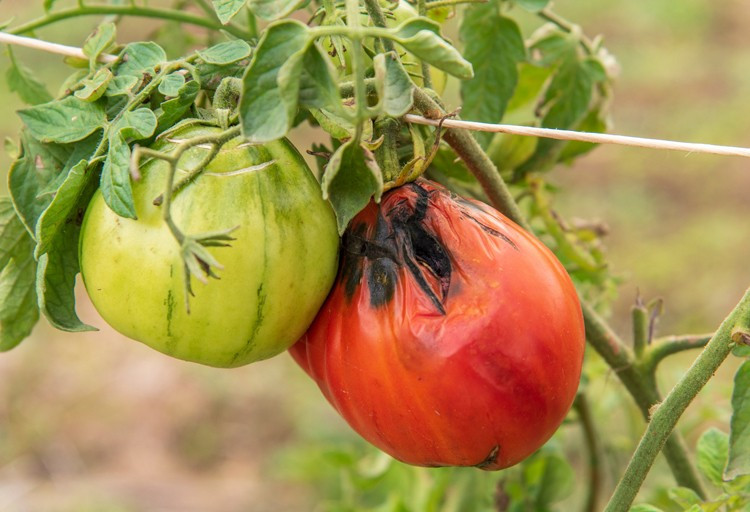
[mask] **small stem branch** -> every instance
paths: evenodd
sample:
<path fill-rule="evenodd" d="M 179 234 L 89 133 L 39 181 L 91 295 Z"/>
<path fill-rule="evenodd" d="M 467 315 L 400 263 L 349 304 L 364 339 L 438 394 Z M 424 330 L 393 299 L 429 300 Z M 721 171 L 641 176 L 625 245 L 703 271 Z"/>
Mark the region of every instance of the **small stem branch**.
<path fill-rule="evenodd" d="M 140 17 L 170 20 L 202 27 L 216 31 L 225 31 L 236 37 L 244 39 L 251 39 L 251 34 L 233 24 L 223 25 L 216 20 L 194 15 L 184 11 L 169 9 L 162 9 L 131 5 L 77 5 L 79 6 L 62 9 L 26 23 L 11 30 L 9 32 L 17 35 L 32 32 L 38 29 L 67 19 L 84 16 L 101 15 L 110 15 Z"/>
<path fill-rule="evenodd" d="M 656 339 L 648 349 L 644 352 L 642 366 L 646 372 L 655 372 L 658 365 L 662 360 L 669 356 L 683 351 L 705 347 L 714 334 L 701 334 L 703 335 L 671 336 Z"/>
<path fill-rule="evenodd" d="M 386 19 L 380 6 L 379 0 L 365 0 L 365 5 L 369 15 L 375 27 L 387 28 Z M 385 38 L 379 38 L 386 52 L 393 51 L 395 52 L 395 47 L 392 40 Z"/>
<path fill-rule="evenodd" d="M 632 310 L 633 346 L 636 358 L 641 359 L 649 341 L 650 326 L 648 310 L 639 296 Z"/>
<path fill-rule="evenodd" d="M 428 1 L 426 7 L 427 10 L 436 9 L 436 8 L 454 6 L 463 4 L 478 3 L 487 3 L 488 0 L 434 0 L 432 1 Z"/>
<path fill-rule="evenodd" d="M 576 398 L 573 406 L 577 413 L 583 432 L 589 458 L 589 477 L 587 483 L 587 495 L 585 505 L 583 509 L 586 512 L 596 512 L 602 485 L 604 481 L 604 477 L 602 463 L 603 460 L 601 446 L 599 442 L 592 413 L 588 399 L 584 392 L 579 392 Z"/>
<path fill-rule="evenodd" d="M 595 55 L 595 50 L 593 42 L 585 36 L 579 26 L 574 24 L 550 10 L 549 8 L 544 8 L 536 14 L 541 18 L 552 23 L 564 31 L 571 34 L 577 34 L 579 37 L 580 43 L 589 55 Z"/>
<path fill-rule="evenodd" d="M 656 457 L 684 411 L 730 353 L 735 343 L 735 339 L 745 333 L 750 332 L 750 288 L 738 304 L 722 323 L 693 364 L 670 392 L 652 416 L 645 432 L 606 508 L 605 512 L 624 512 L 629 509 Z"/>

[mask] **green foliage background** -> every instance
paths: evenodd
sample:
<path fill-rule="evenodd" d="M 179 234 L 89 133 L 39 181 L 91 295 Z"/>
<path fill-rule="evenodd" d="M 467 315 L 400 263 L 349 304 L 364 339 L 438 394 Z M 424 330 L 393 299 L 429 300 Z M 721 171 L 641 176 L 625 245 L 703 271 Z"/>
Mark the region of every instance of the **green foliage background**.
<path fill-rule="evenodd" d="M 336 450 L 324 447 L 357 442 L 302 373 L 286 356 L 232 371 L 213 370 L 167 358 L 107 330 L 80 293 L 82 320 L 104 328 L 100 333 L 63 334 L 40 322 L 32 338 L 0 359 L 0 510 L 59 511 L 213 510 L 240 511 L 309 511 L 323 498 L 360 490 L 342 488 Z M 570 168 L 558 168 L 548 179 L 563 188 L 555 206 L 563 215 L 602 220 L 611 228 L 606 242 L 613 271 L 623 279 L 612 322 L 625 335 L 629 328 L 629 309 L 636 295 L 665 298 L 667 310 L 660 323 L 661 333 L 707 332 L 716 326 L 750 282 L 750 165 L 746 160 L 617 147 L 600 147 Z M 745 34 L 750 21 L 750 6 L 741 0 L 702 0 L 631 2 L 624 0 L 561 0 L 555 9 L 583 26 L 588 35 L 602 34 L 621 67 L 613 109 L 614 131 L 626 134 L 750 146 L 750 73 L 750 43 Z M 629 399 L 618 394 L 619 384 L 611 375 L 601 388 L 592 390 L 595 412 L 608 443 L 612 485 L 641 431 L 643 422 L 627 414 Z M 728 424 L 729 379 L 737 362 L 732 360 L 692 406 L 681 426 L 691 447 L 707 426 Z M 19 48 L 15 55 L 49 84 L 58 84 L 67 71 L 58 57 Z M 0 80 L 0 137 L 14 137 L 21 124 L 14 112 L 23 105 Z M 94 19 L 55 26 L 40 33 L 46 39 L 79 46 L 94 24 Z M 0 22 L 11 16 L 27 20 L 39 7 L 17 0 L 0 0 Z M 122 40 L 146 39 L 156 23 L 127 19 L 119 33 Z M 694 354 L 686 354 L 669 361 L 662 370 L 664 390 L 683 372 Z M 668 473 L 654 469 L 641 496 L 651 498 L 671 482 Z M 576 429 L 564 427 L 554 443 L 574 455 L 580 441 Z M 574 499 L 582 494 L 586 463 L 572 458 L 578 479 Z M 293 137 L 303 149 L 312 143 L 311 134 L 299 130 Z M 448 88 L 448 106 L 459 104 L 455 80 Z M 11 161 L 3 152 L 0 167 L 6 170 Z"/>

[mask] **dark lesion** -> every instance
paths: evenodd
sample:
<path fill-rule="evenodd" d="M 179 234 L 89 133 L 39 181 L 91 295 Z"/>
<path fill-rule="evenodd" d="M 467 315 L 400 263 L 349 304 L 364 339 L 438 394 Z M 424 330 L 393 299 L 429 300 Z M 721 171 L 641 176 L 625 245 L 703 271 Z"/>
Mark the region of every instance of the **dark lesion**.
<path fill-rule="evenodd" d="M 374 225 L 374 231 L 369 235 L 365 223 L 353 224 L 344 236 L 341 270 L 347 299 L 351 300 L 363 277 L 367 279 L 371 303 L 375 307 L 383 306 L 390 302 L 395 292 L 400 268 L 406 268 L 422 291 L 442 316 L 446 313 L 444 305 L 450 289 L 453 267 L 450 253 L 437 236 L 430 231 L 425 221 L 429 208 L 431 195 L 441 193 L 437 190 L 429 191 L 416 181 L 403 186 L 414 193 L 414 200 L 401 199 L 394 203 L 385 215 L 380 211 Z M 474 222 L 489 235 L 500 238 L 517 250 L 516 244 L 506 235 L 483 223 L 470 213 L 470 207 L 476 210 L 477 206 L 456 197 L 464 216 Z M 366 259 L 370 264 L 365 266 Z"/>
<path fill-rule="evenodd" d="M 500 445 L 494 445 L 494 446 L 483 460 L 474 466 L 480 469 L 487 469 L 495 467 L 498 463 L 498 459 L 500 454 Z"/>

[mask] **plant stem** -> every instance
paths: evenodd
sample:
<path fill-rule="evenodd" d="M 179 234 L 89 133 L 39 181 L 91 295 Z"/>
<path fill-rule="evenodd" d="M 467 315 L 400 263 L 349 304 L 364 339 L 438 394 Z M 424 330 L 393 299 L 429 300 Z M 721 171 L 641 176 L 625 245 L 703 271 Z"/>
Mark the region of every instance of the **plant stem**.
<path fill-rule="evenodd" d="M 236 37 L 249 40 L 252 36 L 248 32 L 233 24 L 223 25 L 216 20 L 194 15 L 187 12 L 178 10 L 153 8 L 133 5 L 79 5 L 54 12 L 14 28 L 8 32 L 14 34 L 24 34 L 67 19 L 84 16 L 101 15 L 111 15 L 141 17 L 170 20 L 202 27 L 216 31 L 225 31 Z"/>
<path fill-rule="evenodd" d="M 455 6 L 462 4 L 479 3 L 486 3 L 488 0 L 434 0 L 432 1 L 428 1 L 426 5 L 426 10 L 434 9 L 442 7 Z"/>
<path fill-rule="evenodd" d="M 525 229 L 531 233 L 530 227 L 501 177 L 499 172 L 487 155 L 470 132 L 462 129 L 452 129 L 444 132 L 443 138 L 454 150 L 476 177 L 487 194 L 494 207 Z M 414 88 L 414 106 L 426 117 L 433 119 L 441 119 L 447 115 L 442 108 L 427 94 L 419 88 Z"/>
<path fill-rule="evenodd" d="M 645 419 L 649 419 L 649 409 L 660 401 L 660 396 L 654 382 L 641 372 L 635 364 L 632 352 L 587 302 L 581 299 L 587 341 L 601 356 L 615 372 L 634 399 Z M 470 133 L 462 129 L 448 129 L 443 137 L 477 178 L 494 207 L 530 232 L 530 228 L 495 166 Z M 683 442 L 676 432 L 669 437 L 664 453 L 677 483 L 694 490 L 701 496 L 706 496 L 696 471 L 689 459 Z M 442 108 L 423 91 L 417 87 L 414 93 L 415 107 L 425 118 L 440 119 L 446 115 Z"/>
<path fill-rule="evenodd" d="M 547 8 L 544 8 L 536 14 L 541 18 L 554 24 L 564 31 L 570 34 L 576 34 L 579 36 L 580 44 L 590 56 L 596 54 L 593 42 L 583 34 L 579 26 L 574 24 Z"/>
<path fill-rule="evenodd" d="M 645 371 L 654 372 L 661 361 L 670 355 L 678 353 L 682 351 L 705 347 L 714 334 L 704 334 L 702 335 L 670 336 L 656 339 L 651 346 L 647 348 L 642 357 L 642 366 Z"/>
<path fill-rule="evenodd" d="M 423 86 L 427 88 L 432 89 L 433 87 L 431 75 L 430 66 L 427 62 L 421 60 L 421 67 L 423 83 Z M 417 0 L 418 12 L 419 16 L 427 16 L 427 11 L 426 0 Z"/>
<path fill-rule="evenodd" d="M 624 512 L 629 509 L 657 455 L 684 411 L 730 353 L 737 338 L 750 333 L 750 289 L 748 289 L 742 299 L 722 323 L 702 352 L 654 413 L 641 440 L 611 498 L 605 510 L 607 512 Z"/>
<path fill-rule="evenodd" d="M 602 485 L 604 480 L 603 475 L 601 448 L 596 431 L 594 422 L 589 402 L 584 392 L 579 392 L 574 402 L 573 406 L 576 411 L 583 430 L 584 437 L 588 452 L 589 458 L 589 476 L 587 484 L 587 495 L 585 505 L 583 510 L 586 512 L 596 512 Z"/>
<path fill-rule="evenodd" d="M 373 22 L 374 26 L 383 28 L 387 27 L 386 23 L 386 19 L 383 13 L 378 0 L 365 0 L 365 4 L 368 14 Z M 395 47 L 392 40 L 385 38 L 379 38 L 386 52 L 393 51 L 395 52 Z"/>

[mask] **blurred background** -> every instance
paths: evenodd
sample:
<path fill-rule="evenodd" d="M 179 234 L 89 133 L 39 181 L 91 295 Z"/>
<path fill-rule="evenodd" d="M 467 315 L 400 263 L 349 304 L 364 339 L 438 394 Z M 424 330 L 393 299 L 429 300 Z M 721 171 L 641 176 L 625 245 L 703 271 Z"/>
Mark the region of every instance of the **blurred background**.
<path fill-rule="evenodd" d="M 314 479 L 323 474 L 335 480 L 338 470 L 330 454 L 344 446 L 371 457 L 329 407 L 316 388 L 286 355 L 239 369 L 218 370 L 170 359 L 111 331 L 96 314 L 79 285 L 78 311 L 83 321 L 101 328 L 99 332 L 68 335 L 54 330 L 41 320 L 32 336 L 14 350 L 0 355 L 0 511 L 36 512 L 123 511 L 189 512 L 198 511 L 307 511 L 322 507 L 326 492 L 338 492 Z M 713 331 L 750 283 L 750 160 L 609 146 L 598 148 L 571 167 L 559 167 L 547 179 L 564 189 L 554 205 L 563 216 L 599 220 L 611 228 L 606 243 L 613 272 L 622 279 L 611 322 L 623 336 L 629 336 L 629 312 L 636 296 L 664 298 L 666 311 L 659 324 L 660 334 L 700 333 Z M 750 147 L 750 36 L 750 4 L 742 0 L 652 0 L 646 3 L 623 0 L 559 0 L 555 11 L 581 25 L 589 37 L 601 34 L 622 68 L 615 90 L 613 133 Z M 690 446 L 709 424 L 726 429 L 730 380 L 737 361 L 729 361 L 691 408 L 681 425 Z M 18 48 L 15 55 L 48 84 L 59 84 L 69 71 L 59 57 Z M 613 448 L 611 474 L 615 477 L 641 432 L 642 422 L 637 420 L 606 433 Z M 55 25 L 37 34 L 44 39 L 79 47 L 97 20 L 88 18 Z M 0 79 L 0 138 L 14 137 L 22 125 L 13 112 L 23 106 Z M 605 375 L 593 393 L 598 415 L 630 403 L 619 394 L 616 376 Z M 40 1 L 0 0 L 0 23 L 14 17 L 16 24 L 41 14 Z M 147 38 L 158 25 L 148 20 L 125 20 L 117 35 L 120 42 Z M 674 358 L 660 372 L 666 390 L 689 365 L 694 353 Z M 654 470 L 642 494 L 645 498 L 670 477 Z M 312 135 L 301 129 L 293 137 L 302 150 L 309 146 Z M 563 445 L 578 434 L 565 426 L 555 441 Z M 448 88 L 448 106 L 458 106 L 457 82 Z M 2 193 L 11 158 L 1 153 Z M 0 71 L 8 69 L 8 58 L 0 54 Z"/>

